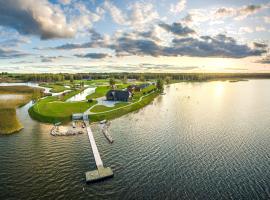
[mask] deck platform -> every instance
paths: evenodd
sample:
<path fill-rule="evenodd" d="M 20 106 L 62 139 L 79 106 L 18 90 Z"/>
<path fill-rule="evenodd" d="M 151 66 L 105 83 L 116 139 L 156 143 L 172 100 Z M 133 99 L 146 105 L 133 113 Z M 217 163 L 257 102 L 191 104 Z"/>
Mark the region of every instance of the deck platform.
<path fill-rule="evenodd" d="M 114 174 L 113 173 L 112 169 L 109 167 L 103 168 L 105 167 L 100 167 L 96 170 L 90 171 L 85 173 L 86 177 L 86 182 L 88 183 L 95 182 L 101 180 L 103 180 L 107 178 L 113 177 Z"/>

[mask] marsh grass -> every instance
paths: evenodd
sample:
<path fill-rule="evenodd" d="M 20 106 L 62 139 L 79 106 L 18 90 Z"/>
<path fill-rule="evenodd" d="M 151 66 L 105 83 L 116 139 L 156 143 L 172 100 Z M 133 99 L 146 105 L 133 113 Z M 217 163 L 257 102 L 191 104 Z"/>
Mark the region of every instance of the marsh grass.
<path fill-rule="evenodd" d="M 42 91 L 37 89 L 36 89 L 26 86 L 2 86 L 4 87 L 0 87 L 0 95 L 11 95 L 9 94 L 21 95 L 21 97 L 20 98 L 16 98 L 0 100 L 0 134 L 10 134 L 18 131 L 22 129 L 23 127 L 16 115 L 16 108 L 20 107 L 28 103 L 35 95 L 35 93 L 39 93 Z"/>

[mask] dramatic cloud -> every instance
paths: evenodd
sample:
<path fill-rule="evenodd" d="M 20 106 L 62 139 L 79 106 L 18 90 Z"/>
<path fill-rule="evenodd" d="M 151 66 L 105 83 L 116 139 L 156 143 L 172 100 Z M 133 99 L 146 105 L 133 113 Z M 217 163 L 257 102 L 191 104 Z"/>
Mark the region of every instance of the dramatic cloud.
<path fill-rule="evenodd" d="M 197 36 L 195 37 L 185 36 L 189 33 L 193 33 L 194 31 L 188 27 L 183 27 L 178 22 L 172 25 L 164 24 L 160 25 L 168 32 L 173 32 L 175 37 L 173 37 L 169 43 L 163 43 L 156 39 L 151 32 L 140 32 L 136 31 L 132 32 L 123 32 L 116 34 L 109 39 L 105 40 L 104 37 L 94 31 L 92 35 L 96 40 L 81 44 L 67 44 L 54 48 L 59 49 L 69 49 L 97 47 L 114 50 L 117 56 L 137 55 L 140 56 L 152 56 L 156 57 L 161 56 L 180 56 L 203 57 L 220 57 L 241 58 L 251 56 L 257 56 L 267 52 L 263 44 L 255 43 L 252 48 L 245 44 L 238 44 L 236 40 L 223 34 L 220 34 L 213 37 L 209 36 Z M 88 57 L 92 57 L 91 53 Z M 184 36 L 186 37 L 177 37 L 179 36 Z M 82 57 L 84 56 L 80 55 L 78 56 Z"/>
<path fill-rule="evenodd" d="M 170 12 L 174 13 L 175 14 L 179 13 L 185 9 L 186 5 L 186 0 L 182 0 L 178 1 L 178 3 L 174 5 L 175 4 L 171 4 L 170 7 Z"/>
<path fill-rule="evenodd" d="M 0 25 L 10 27 L 15 29 L 22 34 L 27 34 L 36 35 L 41 37 L 41 39 L 60 38 L 64 38 L 73 37 L 76 31 L 68 25 L 64 14 L 62 10 L 57 6 L 50 3 L 46 0 L 38 0 L 40 1 L 32 0 L 10 0 L 8 1 L 4 0 L 0 0 Z"/>
<path fill-rule="evenodd" d="M 19 51 L 6 48 L 4 48 L 0 47 L 0 58 L 3 59 L 10 59 L 26 56 L 30 55 L 29 54 Z"/>
<path fill-rule="evenodd" d="M 161 23 L 158 25 L 167 31 L 179 36 L 185 36 L 189 34 L 194 34 L 195 32 L 194 30 L 186 26 L 184 26 L 180 23 L 174 23 L 171 25 L 165 23 Z"/>
<path fill-rule="evenodd" d="M 89 53 L 85 54 L 79 54 L 73 55 L 81 58 L 85 58 L 98 59 L 102 59 L 110 56 L 108 55 L 110 54 L 102 53 Z"/>
<path fill-rule="evenodd" d="M 238 44 L 235 39 L 231 37 L 226 37 L 228 36 L 220 34 L 214 37 L 206 36 L 202 36 L 199 38 L 193 38 L 173 39 L 173 47 L 166 50 L 171 55 L 183 55 L 203 57 L 222 57 L 241 58 L 250 56 L 254 56 L 261 55 L 267 51 L 263 49 L 252 49 L 248 46 L 243 44 Z"/>

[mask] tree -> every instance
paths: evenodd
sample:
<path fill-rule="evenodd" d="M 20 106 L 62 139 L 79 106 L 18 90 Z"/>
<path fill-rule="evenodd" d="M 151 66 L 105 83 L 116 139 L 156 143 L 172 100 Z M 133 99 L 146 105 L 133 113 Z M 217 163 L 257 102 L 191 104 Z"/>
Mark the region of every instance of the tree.
<path fill-rule="evenodd" d="M 116 83 L 114 78 L 110 78 L 109 83 L 111 88 L 113 88 L 115 84 Z"/>
<path fill-rule="evenodd" d="M 139 78 L 139 80 L 143 82 L 144 80 L 145 82 L 145 78 L 143 74 L 141 74 Z"/>
<path fill-rule="evenodd" d="M 69 79 L 71 83 L 73 83 L 74 79 L 73 75 L 70 75 Z"/>
<path fill-rule="evenodd" d="M 122 81 L 124 85 L 125 84 L 127 83 L 127 76 L 125 74 Z"/>
<path fill-rule="evenodd" d="M 166 84 L 169 84 L 171 81 L 171 77 L 170 76 L 166 76 L 165 79 Z"/>
<path fill-rule="evenodd" d="M 163 80 L 162 79 L 158 79 L 157 81 L 157 85 L 156 86 L 159 91 L 163 92 L 164 86 Z"/>

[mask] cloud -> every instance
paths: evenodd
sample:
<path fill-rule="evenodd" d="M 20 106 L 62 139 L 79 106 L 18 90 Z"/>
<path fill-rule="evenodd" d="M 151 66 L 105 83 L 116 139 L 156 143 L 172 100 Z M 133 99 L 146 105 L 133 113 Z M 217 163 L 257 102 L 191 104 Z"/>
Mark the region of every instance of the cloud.
<path fill-rule="evenodd" d="M 135 3 L 131 5 L 129 9 L 131 10 L 130 19 L 129 18 L 131 26 L 135 28 L 142 28 L 146 26 L 156 20 L 160 20 L 158 19 L 160 18 L 158 13 L 154 8 L 153 4 L 144 2 L 135 2 Z"/>
<path fill-rule="evenodd" d="M 235 8 L 223 7 L 216 10 L 214 14 L 216 18 L 234 17 L 235 17 L 236 20 L 241 20 L 249 16 L 250 15 L 254 14 L 264 9 L 269 8 L 269 4 L 264 4 L 266 5 L 247 5 L 239 8 Z"/>
<path fill-rule="evenodd" d="M 64 58 L 64 56 L 40 56 L 41 62 L 45 63 L 50 62 L 54 62 L 58 60 L 59 59 Z"/>
<path fill-rule="evenodd" d="M 135 55 L 140 56 L 152 56 L 156 57 L 161 56 L 180 56 L 203 57 L 218 57 L 241 58 L 252 56 L 257 56 L 266 53 L 266 49 L 261 47 L 258 42 L 252 47 L 245 44 L 239 44 L 233 37 L 229 37 L 223 34 L 219 34 L 215 36 L 200 36 L 196 35 L 192 37 L 188 34 L 194 32 L 191 28 L 182 26 L 180 23 L 176 23 L 169 25 L 164 23 L 160 25 L 165 32 L 170 33 L 175 33 L 170 38 L 170 42 L 164 42 L 154 34 L 152 34 L 150 30 L 142 32 L 138 31 L 125 32 L 121 31 L 116 33 L 108 39 L 92 30 L 92 37 L 97 39 L 96 40 L 80 44 L 67 44 L 54 48 L 59 49 L 91 48 L 103 48 L 113 50 L 118 57 L 123 56 Z M 167 33 L 163 33 L 164 36 Z"/>
<path fill-rule="evenodd" d="M 73 55 L 81 58 L 85 58 L 98 59 L 102 59 L 110 56 L 108 55 L 110 54 L 102 53 L 89 53 L 85 54 L 79 54 Z"/>
<path fill-rule="evenodd" d="M 58 2 L 64 5 L 67 5 L 71 3 L 71 0 L 58 0 Z"/>
<path fill-rule="evenodd" d="M 61 9 L 56 5 L 51 4 L 46 0 L 38 0 L 40 1 L 32 0 L 12 0 L 8 1 L 4 0 L 0 0 L 0 25 L 16 29 L 19 33 L 27 35 L 36 35 L 41 37 L 41 39 L 62 38 L 66 38 L 73 37 L 75 33 L 75 30 L 67 24 L 65 15 Z"/>
<path fill-rule="evenodd" d="M 256 26 L 255 29 L 258 33 L 259 32 L 266 31 L 266 28 L 262 26 Z"/>
<path fill-rule="evenodd" d="M 270 17 L 266 16 L 264 17 L 263 18 L 264 22 L 266 23 L 270 23 Z"/>
<path fill-rule="evenodd" d="M 107 0 L 104 3 L 104 9 L 108 11 L 110 14 L 114 22 L 118 24 L 127 25 L 128 23 L 128 19 L 126 15 L 121 11 L 123 10 L 121 10 L 111 2 Z"/>
<path fill-rule="evenodd" d="M 258 5 L 248 5 L 240 7 L 223 7 L 219 8 L 199 9 L 190 9 L 188 13 L 181 21 L 187 24 L 197 24 L 201 22 L 205 22 L 207 21 L 212 22 L 216 20 L 219 20 L 227 18 L 232 18 L 235 20 L 242 20 L 251 15 L 253 15 L 265 9 L 270 8 L 270 4 L 262 4 Z M 264 20 L 266 21 L 269 19 L 266 17 L 264 17 Z"/>
<path fill-rule="evenodd" d="M 253 43 L 253 44 L 255 48 L 260 48 L 265 49 L 269 46 L 268 45 L 264 43 L 254 42 Z"/>
<path fill-rule="evenodd" d="M 173 39 L 173 47 L 167 49 L 167 52 L 172 55 L 185 55 L 189 56 L 208 57 L 220 57 L 241 58 L 250 56 L 254 56 L 261 55 L 267 51 L 263 49 L 255 49 L 257 48 L 252 49 L 248 46 L 244 44 L 238 44 L 234 38 L 221 34 L 214 37 L 206 36 L 202 36 L 199 38 L 191 38 Z"/>
<path fill-rule="evenodd" d="M 104 10 L 108 11 L 114 22 L 120 25 L 125 26 L 129 26 L 129 28 L 136 29 L 141 29 L 145 27 L 149 24 L 156 20 L 158 21 L 160 17 L 158 13 L 154 8 L 153 4 L 146 2 L 138 2 L 138 1 L 130 5 L 127 10 L 129 12 L 124 12 L 110 1 L 105 1 L 103 5 Z"/>
<path fill-rule="evenodd" d="M 21 45 L 22 44 L 30 43 L 29 42 L 29 40 L 25 38 L 20 37 L 18 38 L 8 39 L 0 42 L 0 46 L 3 47 L 17 47 Z"/>
<path fill-rule="evenodd" d="M 174 13 L 175 14 L 179 13 L 185 9 L 186 5 L 186 0 L 182 0 L 178 1 L 178 3 L 174 5 L 175 4 L 171 4 L 170 7 L 170 12 Z"/>
<path fill-rule="evenodd" d="M 252 28 L 248 27 L 241 27 L 240 26 L 239 31 L 240 34 L 247 33 L 253 33 L 254 32 Z"/>
<path fill-rule="evenodd" d="M 14 50 L 7 48 L 0 47 L 0 58 L 3 59 L 10 59 L 22 57 L 30 55 L 30 54 L 20 51 Z"/>
<path fill-rule="evenodd" d="M 244 71 L 249 69 L 245 68 L 235 68 L 229 67 L 228 68 L 224 68 L 225 70 L 229 70 L 240 71 Z"/>
<path fill-rule="evenodd" d="M 266 55 L 265 57 L 261 59 L 256 61 L 258 63 L 266 64 L 270 64 L 270 55 Z"/>
<path fill-rule="evenodd" d="M 180 23 L 174 23 L 171 25 L 165 23 L 161 23 L 158 25 L 167 31 L 179 36 L 184 36 L 190 34 L 194 34 L 195 32 L 194 30 L 186 26 L 184 26 Z"/>

